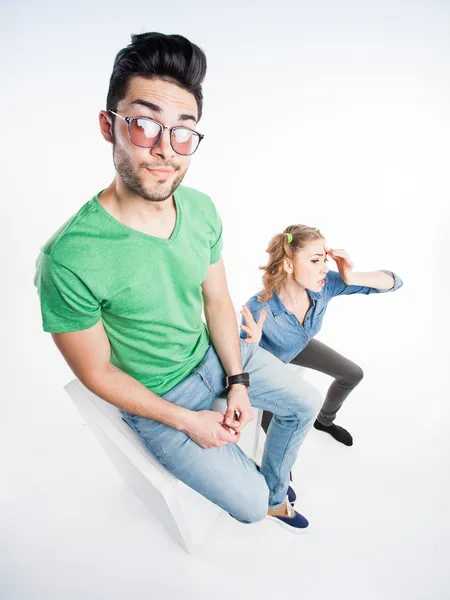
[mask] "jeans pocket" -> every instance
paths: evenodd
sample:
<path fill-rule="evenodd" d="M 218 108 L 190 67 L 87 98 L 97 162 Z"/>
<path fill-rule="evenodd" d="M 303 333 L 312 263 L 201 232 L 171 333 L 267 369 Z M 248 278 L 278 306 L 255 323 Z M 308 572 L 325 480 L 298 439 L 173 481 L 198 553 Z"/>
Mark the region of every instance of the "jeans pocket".
<path fill-rule="evenodd" d="M 212 381 L 211 374 L 206 366 L 205 366 L 201 368 L 197 368 L 192 372 L 194 373 L 200 376 L 200 377 L 205 385 L 211 393 L 215 393 L 215 390 L 213 386 Z"/>
<path fill-rule="evenodd" d="M 212 394 L 219 395 L 225 387 L 225 372 L 218 356 L 213 346 L 210 345 L 204 357 L 197 367 L 192 372 L 199 375 L 205 385 Z"/>

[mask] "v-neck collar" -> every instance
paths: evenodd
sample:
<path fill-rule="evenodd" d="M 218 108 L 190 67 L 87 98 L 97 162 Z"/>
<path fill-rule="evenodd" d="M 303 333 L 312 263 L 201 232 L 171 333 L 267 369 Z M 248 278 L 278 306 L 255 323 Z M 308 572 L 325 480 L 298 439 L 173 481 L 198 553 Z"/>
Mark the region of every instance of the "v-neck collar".
<path fill-rule="evenodd" d="M 171 244 L 175 242 L 178 236 L 181 224 L 182 216 L 180 201 L 177 189 L 173 194 L 174 202 L 176 210 L 176 221 L 175 226 L 170 237 L 166 239 L 150 235 L 130 227 L 124 224 L 109 213 L 102 205 L 99 200 L 99 197 L 104 190 L 103 190 L 93 197 L 93 203 L 102 213 L 105 216 L 123 230 L 153 242 L 165 244 Z"/>

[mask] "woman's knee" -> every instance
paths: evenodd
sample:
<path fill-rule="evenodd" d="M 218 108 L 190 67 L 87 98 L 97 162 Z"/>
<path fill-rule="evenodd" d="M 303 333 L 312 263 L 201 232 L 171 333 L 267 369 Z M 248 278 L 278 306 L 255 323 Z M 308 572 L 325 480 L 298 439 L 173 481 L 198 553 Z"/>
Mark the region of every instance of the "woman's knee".
<path fill-rule="evenodd" d="M 364 373 L 361 367 L 355 364 L 354 364 L 347 374 L 346 373 L 346 378 L 347 382 L 356 386 L 356 385 L 360 383 L 364 376 Z"/>

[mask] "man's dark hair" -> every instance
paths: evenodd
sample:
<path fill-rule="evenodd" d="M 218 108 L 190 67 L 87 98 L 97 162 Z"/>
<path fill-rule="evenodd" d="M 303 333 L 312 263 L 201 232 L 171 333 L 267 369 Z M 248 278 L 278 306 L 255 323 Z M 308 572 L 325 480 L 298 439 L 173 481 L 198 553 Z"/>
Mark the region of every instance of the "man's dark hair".
<path fill-rule="evenodd" d="M 193 94 L 197 102 L 199 120 L 202 114 L 203 97 L 202 92 L 202 84 L 206 71 L 207 63 L 205 54 L 200 48 L 181 35 L 170 35 L 154 32 L 132 35 L 132 40 L 130 44 L 118 52 L 110 79 L 106 109 L 115 111 L 120 100 L 125 97 L 130 79 L 134 76 L 140 76 L 150 78 L 160 78 L 176 84 Z"/>

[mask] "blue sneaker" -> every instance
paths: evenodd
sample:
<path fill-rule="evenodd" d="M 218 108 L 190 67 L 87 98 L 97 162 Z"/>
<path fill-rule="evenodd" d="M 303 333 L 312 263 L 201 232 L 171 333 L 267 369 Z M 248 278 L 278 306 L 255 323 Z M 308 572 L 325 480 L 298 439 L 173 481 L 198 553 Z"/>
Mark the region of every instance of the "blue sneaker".
<path fill-rule="evenodd" d="M 290 504 L 293 506 L 296 500 L 296 494 L 292 487 L 290 485 L 287 491 L 287 496 Z"/>
<path fill-rule="evenodd" d="M 289 513 L 285 516 L 273 515 L 269 514 L 267 518 L 277 522 L 283 527 L 289 530 L 294 533 L 299 533 L 303 532 L 307 528 L 309 524 L 308 520 L 299 513 L 295 511 L 289 502 L 289 501 L 286 497 L 287 513 Z"/>

